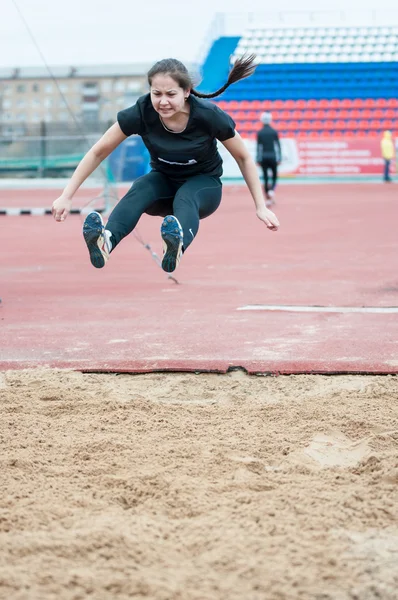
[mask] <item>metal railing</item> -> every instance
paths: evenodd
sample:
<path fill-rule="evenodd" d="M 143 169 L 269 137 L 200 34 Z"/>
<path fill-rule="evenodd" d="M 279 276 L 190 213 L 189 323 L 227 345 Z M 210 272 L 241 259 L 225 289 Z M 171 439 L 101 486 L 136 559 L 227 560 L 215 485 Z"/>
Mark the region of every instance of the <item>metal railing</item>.
<path fill-rule="evenodd" d="M 109 123 L 87 123 L 78 127 L 75 123 L 62 122 L 52 123 L 26 124 L 16 123 L 2 124 L 0 130 L 0 175 L 4 177 L 17 174 L 36 175 L 37 177 L 69 175 L 87 151 L 101 136 L 109 126 Z"/>

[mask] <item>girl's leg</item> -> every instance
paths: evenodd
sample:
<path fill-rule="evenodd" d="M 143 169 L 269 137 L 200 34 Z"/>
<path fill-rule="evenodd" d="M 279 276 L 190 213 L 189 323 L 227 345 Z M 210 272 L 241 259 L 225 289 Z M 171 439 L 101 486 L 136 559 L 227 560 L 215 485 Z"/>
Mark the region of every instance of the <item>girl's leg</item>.
<path fill-rule="evenodd" d="M 166 212 L 167 206 L 172 206 L 172 202 L 175 192 L 175 188 L 168 178 L 162 174 L 154 171 L 153 171 L 137 179 L 124 197 L 119 202 L 112 211 L 104 228 L 111 233 L 110 239 L 112 246 L 112 251 L 121 240 L 133 231 L 143 213 L 154 214 L 161 216 Z"/>
<path fill-rule="evenodd" d="M 272 183 L 271 190 L 275 190 L 278 175 L 277 164 L 276 160 L 274 160 L 270 166 L 271 167 L 272 175 Z"/>
<path fill-rule="evenodd" d="M 218 207 L 221 200 L 222 186 L 219 178 L 203 175 L 199 175 L 189 179 L 179 187 L 173 202 L 173 214 L 168 215 L 163 221 L 161 231 L 164 247 L 164 253 L 161 267 L 167 272 L 173 272 L 178 265 L 183 251 L 185 251 L 196 235 L 199 228 L 199 220 L 212 214 Z"/>
<path fill-rule="evenodd" d="M 199 220 L 207 217 L 216 211 L 220 204 L 222 193 L 222 185 L 219 178 L 205 175 L 198 175 L 187 180 L 178 190 L 175 196 L 173 204 L 173 213 L 180 223 L 183 231 L 183 249 L 186 250 L 197 234 L 199 227 Z"/>
<path fill-rule="evenodd" d="M 265 161 L 264 160 L 261 164 L 262 169 L 263 173 L 264 189 L 266 198 L 268 195 L 268 163 Z"/>

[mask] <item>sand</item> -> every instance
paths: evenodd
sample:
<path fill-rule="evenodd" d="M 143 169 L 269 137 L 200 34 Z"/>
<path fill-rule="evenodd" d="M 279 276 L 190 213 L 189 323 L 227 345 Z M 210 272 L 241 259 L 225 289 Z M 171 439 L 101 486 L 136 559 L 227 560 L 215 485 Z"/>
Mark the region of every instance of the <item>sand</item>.
<path fill-rule="evenodd" d="M 0 373 L 1 425 L 0 598 L 10 600 L 84 599 L 223 600 L 397 600 L 398 590 L 398 376 L 299 376 L 257 377 L 238 372 L 227 374 L 155 374 L 137 375 L 91 374 L 53 370 L 20 370 Z"/>

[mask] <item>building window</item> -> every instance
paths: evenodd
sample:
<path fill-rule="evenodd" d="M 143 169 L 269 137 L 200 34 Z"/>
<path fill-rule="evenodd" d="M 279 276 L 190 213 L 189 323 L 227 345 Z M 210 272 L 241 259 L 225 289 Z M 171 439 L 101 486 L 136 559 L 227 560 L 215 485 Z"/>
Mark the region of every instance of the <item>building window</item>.
<path fill-rule="evenodd" d="M 24 84 L 20 84 L 16 86 L 18 87 L 16 88 L 18 93 L 22 93 L 26 92 L 26 85 Z"/>
<path fill-rule="evenodd" d="M 101 90 L 106 93 L 112 91 L 112 81 L 110 80 L 103 80 L 101 83 Z"/>
<path fill-rule="evenodd" d="M 32 91 L 34 92 L 38 92 L 40 91 L 40 87 L 38 83 L 34 83 L 32 86 Z"/>
<path fill-rule="evenodd" d="M 47 93 L 51 93 L 53 90 L 53 84 L 51 83 L 49 83 L 45 85 L 45 92 Z"/>
<path fill-rule="evenodd" d="M 114 87 L 115 91 L 120 92 L 124 92 L 125 88 L 125 82 L 123 81 L 117 81 Z"/>
<path fill-rule="evenodd" d="M 127 90 L 133 92 L 140 92 L 141 90 L 141 83 L 138 81 L 129 81 L 127 85 Z"/>

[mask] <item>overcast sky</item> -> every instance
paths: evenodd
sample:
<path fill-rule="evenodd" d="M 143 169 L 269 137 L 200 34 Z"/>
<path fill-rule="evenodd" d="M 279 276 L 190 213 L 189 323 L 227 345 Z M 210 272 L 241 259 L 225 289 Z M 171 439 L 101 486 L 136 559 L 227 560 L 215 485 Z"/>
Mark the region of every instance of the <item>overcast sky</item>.
<path fill-rule="evenodd" d="M 316 10 L 315 17 L 320 23 L 322 16 L 319 11 L 330 11 L 331 3 L 320 0 L 274 0 L 192 0 L 80 0 L 14 0 L 0 0 L 0 67 L 17 66 L 42 66 L 43 62 L 28 33 L 15 5 L 16 3 L 29 26 L 48 64 L 57 65 L 116 63 L 151 63 L 161 58 L 172 56 L 189 63 L 202 59 L 211 26 L 217 13 L 227 13 L 225 34 L 241 34 L 249 13 L 258 12 L 258 24 L 276 23 L 279 15 L 275 13 L 275 4 L 280 12 L 285 10 L 285 21 L 298 24 L 301 18 L 296 10 Z M 323 12 L 325 23 L 332 23 L 338 16 L 338 9 L 344 9 L 350 24 L 355 20 L 370 24 L 375 16 L 379 24 L 398 24 L 397 0 L 334 0 L 333 5 L 334 12 Z"/>

